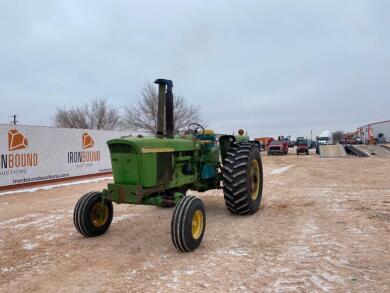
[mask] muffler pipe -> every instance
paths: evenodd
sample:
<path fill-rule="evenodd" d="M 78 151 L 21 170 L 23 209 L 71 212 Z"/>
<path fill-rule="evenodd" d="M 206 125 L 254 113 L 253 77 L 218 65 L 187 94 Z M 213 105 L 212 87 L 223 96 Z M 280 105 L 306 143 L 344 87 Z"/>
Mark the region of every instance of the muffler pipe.
<path fill-rule="evenodd" d="M 170 84 L 172 85 L 167 85 L 167 91 L 165 97 L 165 112 L 166 110 L 165 116 L 166 120 L 165 121 L 166 129 L 166 133 L 165 134 L 167 138 L 173 138 L 174 136 L 174 119 L 173 114 L 174 116 L 173 109 L 173 99 L 172 86 L 174 85 Z"/>
<path fill-rule="evenodd" d="M 161 138 L 165 136 L 169 138 L 173 138 L 174 127 L 173 118 L 173 95 L 172 90 L 173 84 L 171 80 L 162 79 L 158 79 L 154 82 L 159 85 L 158 106 L 157 123 L 156 136 Z M 164 133 L 164 121 L 165 120 L 166 129 Z"/>

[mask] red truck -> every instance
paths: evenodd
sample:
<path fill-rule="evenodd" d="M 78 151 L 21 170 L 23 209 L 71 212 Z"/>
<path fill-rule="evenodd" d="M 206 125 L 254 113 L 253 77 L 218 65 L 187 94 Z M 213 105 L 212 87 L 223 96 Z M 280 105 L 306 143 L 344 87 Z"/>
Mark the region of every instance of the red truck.
<path fill-rule="evenodd" d="M 309 150 L 308 141 L 305 139 L 301 139 L 296 141 L 296 154 L 299 155 L 301 153 L 306 153 L 304 154 L 309 155 Z"/>
<path fill-rule="evenodd" d="M 253 140 L 258 141 L 259 141 L 261 145 L 261 150 L 266 150 L 268 147 L 270 143 L 270 142 L 274 140 L 274 138 L 270 137 L 260 137 Z"/>
<path fill-rule="evenodd" d="M 288 154 L 288 142 L 287 142 L 283 140 L 274 140 L 276 141 L 271 141 L 267 149 L 267 151 L 268 155 L 281 154 Z"/>

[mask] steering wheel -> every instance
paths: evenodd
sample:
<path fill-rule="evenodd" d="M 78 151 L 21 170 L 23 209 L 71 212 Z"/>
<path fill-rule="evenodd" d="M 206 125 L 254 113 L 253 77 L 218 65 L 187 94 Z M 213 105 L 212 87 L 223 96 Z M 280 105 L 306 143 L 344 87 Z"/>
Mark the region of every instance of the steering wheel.
<path fill-rule="evenodd" d="M 198 135 L 196 134 L 203 135 L 205 132 L 205 130 L 203 126 L 197 123 L 192 123 L 188 125 L 188 131 L 194 135 Z"/>

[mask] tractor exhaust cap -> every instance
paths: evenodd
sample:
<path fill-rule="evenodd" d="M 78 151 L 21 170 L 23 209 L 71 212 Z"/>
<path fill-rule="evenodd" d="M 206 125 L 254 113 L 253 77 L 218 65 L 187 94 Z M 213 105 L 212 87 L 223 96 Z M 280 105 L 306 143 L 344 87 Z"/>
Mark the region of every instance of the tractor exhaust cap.
<path fill-rule="evenodd" d="M 154 83 L 160 85 L 170 86 L 171 88 L 173 87 L 173 83 L 172 80 L 162 79 L 156 79 Z"/>
<path fill-rule="evenodd" d="M 173 138 L 174 134 L 173 108 L 173 95 L 172 90 L 173 84 L 171 80 L 163 79 L 158 79 L 154 82 L 159 85 L 158 108 L 157 124 L 157 128 L 156 135 L 161 138 L 165 136 L 165 137 L 169 138 Z M 165 117 L 165 121 L 166 129 L 164 134 L 164 115 Z"/>

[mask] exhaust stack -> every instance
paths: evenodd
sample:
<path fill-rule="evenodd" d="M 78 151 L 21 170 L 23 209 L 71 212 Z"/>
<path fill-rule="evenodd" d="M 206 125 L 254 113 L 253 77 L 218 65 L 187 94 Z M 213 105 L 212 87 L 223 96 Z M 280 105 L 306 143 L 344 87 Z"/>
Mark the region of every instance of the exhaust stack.
<path fill-rule="evenodd" d="M 173 138 L 174 134 L 173 108 L 173 95 L 172 90 L 173 84 L 171 80 L 162 79 L 158 79 L 154 82 L 159 85 L 158 107 L 157 126 L 156 136 L 162 138 L 162 137 Z M 164 132 L 164 116 L 165 118 L 165 126 L 166 128 Z"/>

